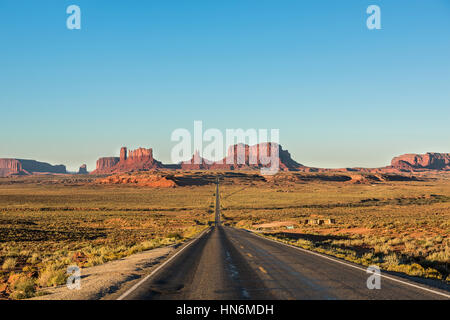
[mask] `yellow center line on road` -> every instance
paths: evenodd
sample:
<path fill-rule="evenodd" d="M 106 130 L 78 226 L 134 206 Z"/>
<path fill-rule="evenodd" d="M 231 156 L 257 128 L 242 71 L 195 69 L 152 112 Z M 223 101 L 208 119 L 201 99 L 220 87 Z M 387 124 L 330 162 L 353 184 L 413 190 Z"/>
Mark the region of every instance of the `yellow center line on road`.
<path fill-rule="evenodd" d="M 263 273 L 267 274 L 267 271 L 261 266 L 259 266 L 259 268 Z"/>

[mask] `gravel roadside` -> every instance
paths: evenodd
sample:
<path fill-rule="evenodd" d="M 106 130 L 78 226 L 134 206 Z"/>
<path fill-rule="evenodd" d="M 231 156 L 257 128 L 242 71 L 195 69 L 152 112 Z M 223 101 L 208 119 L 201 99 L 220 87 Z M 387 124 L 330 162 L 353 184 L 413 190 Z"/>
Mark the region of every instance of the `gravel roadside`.
<path fill-rule="evenodd" d="M 64 286 L 43 289 L 43 291 L 48 294 L 32 298 L 32 300 L 103 300 L 115 299 L 124 291 L 135 283 L 138 279 L 147 274 L 160 263 L 170 254 L 174 251 L 177 245 L 154 249 L 139 253 L 117 260 L 108 262 L 104 264 L 96 266 L 81 269 L 81 288 L 78 290 L 71 290 Z"/>

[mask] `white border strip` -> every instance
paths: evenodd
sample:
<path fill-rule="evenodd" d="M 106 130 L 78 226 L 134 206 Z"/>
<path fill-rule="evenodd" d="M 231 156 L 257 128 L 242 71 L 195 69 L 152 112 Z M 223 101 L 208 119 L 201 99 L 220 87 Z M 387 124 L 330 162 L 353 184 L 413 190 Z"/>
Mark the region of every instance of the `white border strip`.
<path fill-rule="evenodd" d="M 338 258 L 332 258 L 328 256 L 312 251 L 304 249 L 305 248 L 298 247 L 278 241 L 268 238 L 262 236 L 255 233 L 250 230 L 247 230 L 253 235 L 260 238 L 267 240 L 293 248 L 304 252 L 324 258 L 356 269 L 366 272 L 366 269 L 337 259 Z M 443 296 L 450 299 L 450 295 L 445 293 L 426 288 L 421 286 L 404 281 L 385 275 L 381 272 L 381 276 L 390 280 L 397 282 L 416 288 L 420 289 L 439 295 Z"/>
<path fill-rule="evenodd" d="M 211 230 L 211 228 L 207 228 L 197 237 L 190 242 L 186 245 L 180 250 L 171 257 L 142 279 L 136 284 L 124 293 L 118 298 L 115 300 L 122 300 L 124 299 L 146 281 L 166 265 L 182 252 L 187 248 L 200 239 L 203 235 Z"/>

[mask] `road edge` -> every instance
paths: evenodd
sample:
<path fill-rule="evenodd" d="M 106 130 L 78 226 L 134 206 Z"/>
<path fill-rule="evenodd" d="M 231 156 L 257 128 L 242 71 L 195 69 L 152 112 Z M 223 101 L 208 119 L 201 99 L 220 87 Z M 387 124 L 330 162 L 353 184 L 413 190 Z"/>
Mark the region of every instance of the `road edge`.
<path fill-rule="evenodd" d="M 211 229 L 211 227 L 208 227 L 200 233 L 195 237 L 189 241 L 171 256 L 154 269 L 154 270 L 147 275 L 125 292 L 116 299 L 114 300 L 123 300 L 134 291 L 138 288 L 145 282 L 149 279 L 154 275 L 166 265 L 169 263 L 182 252 L 200 239 L 204 234 L 209 232 Z"/>
<path fill-rule="evenodd" d="M 257 237 L 280 244 L 299 250 L 303 252 L 318 256 L 328 260 L 330 260 L 343 265 L 354 268 L 367 273 L 367 269 L 362 266 L 331 256 L 320 253 L 302 248 L 269 238 L 263 236 L 256 233 L 251 230 L 247 229 L 240 229 L 244 230 Z M 418 284 L 412 283 L 405 280 L 397 279 L 393 276 L 381 273 L 380 276 L 393 281 L 397 282 L 419 289 L 435 294 L 445 297 L 450 299 L 450 294 L 444 292 L 438 291 L 439 289 L 433 289 L 427 288 Z"/>

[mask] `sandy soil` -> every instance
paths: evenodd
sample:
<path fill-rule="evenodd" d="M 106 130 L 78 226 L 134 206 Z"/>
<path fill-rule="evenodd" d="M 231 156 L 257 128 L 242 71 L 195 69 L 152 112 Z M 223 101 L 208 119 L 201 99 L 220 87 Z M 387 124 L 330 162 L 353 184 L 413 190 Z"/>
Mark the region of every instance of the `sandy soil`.
<path fill-rule="evenodd" d="M 102 265 L 81 269 L 81 288 L 78 290 L 71 290 L 64 286 L 42 290 L 49 294 L 31 299 L 35 300 L 88 300 L 111 299 L 117 298 L 121 292 L 130 287 L 138 279 L 147 274 L 166 257 L 175 250 L 175 246 L 169 246 L 155 249 L 132 255 L 119 260 L 109 262 Z"/>
<path fill-rule="evenodd" d="M 276 222 L 265 223 L 263 224 L 253 225 L 254 228 L 271 228 L 282 227 L 286 226 L 297 225 L 297 223 L 290 221 L 274 221 Z"/>

